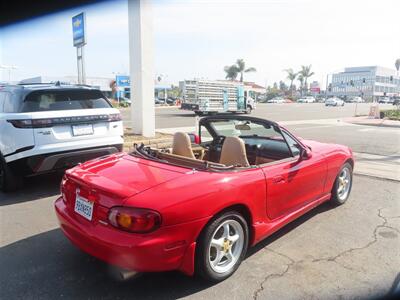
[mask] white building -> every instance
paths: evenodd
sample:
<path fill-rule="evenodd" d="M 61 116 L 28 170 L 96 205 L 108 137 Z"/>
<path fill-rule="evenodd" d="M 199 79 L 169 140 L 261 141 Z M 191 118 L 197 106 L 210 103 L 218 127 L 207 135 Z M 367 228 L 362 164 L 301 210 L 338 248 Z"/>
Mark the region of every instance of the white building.
<path fill-rule="evenodd" d="M 357 67 L 345 68 L 344 72 L 332 74 L 332 79 L 328 87 L 328 95 L 343 97 L 360 96 L 368 100 L 375 100 L 380 97 L 387 96 L 400 96 L 400 76 L 397 75 L 395 70 L 378 66 L 367 66 L 365 67 Z"/>

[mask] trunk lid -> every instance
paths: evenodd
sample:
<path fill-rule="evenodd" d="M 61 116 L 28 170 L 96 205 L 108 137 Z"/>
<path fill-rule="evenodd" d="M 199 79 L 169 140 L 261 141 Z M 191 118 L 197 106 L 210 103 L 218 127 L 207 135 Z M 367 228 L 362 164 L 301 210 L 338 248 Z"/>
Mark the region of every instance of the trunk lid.
<path fill-rule="evenodd" d="M 78 188 L 88 194 L 95 194 L 95 201 L 101 205 L 109 208 L 118 205 L 123 205 L 124 200 L 129 197 L 144 191 L 158 185 L 182 176 L 188 169 L 178 168 L 160 163 L 156 163 L 149 161 L 133 157 L 127 154 L 116 154 L 109 156 L 96 159 L 85 163 L 66 172 L 66 177 L 73 182 L 75 191 Z"/>

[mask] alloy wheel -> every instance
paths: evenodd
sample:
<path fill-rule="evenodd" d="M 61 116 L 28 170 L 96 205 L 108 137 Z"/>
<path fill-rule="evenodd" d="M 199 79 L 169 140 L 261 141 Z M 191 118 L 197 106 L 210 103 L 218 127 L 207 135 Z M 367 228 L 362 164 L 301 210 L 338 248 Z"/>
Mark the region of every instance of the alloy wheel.
<path fill-rule="evenodd" d="M 226 273 L 232 269 L 238 261 L 242 253 L 244 245 L 244 232 L 242 226 L 238 221 L 230 219 L 219 225 L 212 235 L 208 249 L 208 260 L 211 268 L 217 273 Z"/>
<path fill-rule="evenodd" d="M 338 180 L 337 194 L 339 199 L 341 200 L 345 200 L 347 197 L 350 190 L 351 184 L 351 173 L 349 169 L 345 167 L 345 168 L 342 169 L 339 175 Z"/>

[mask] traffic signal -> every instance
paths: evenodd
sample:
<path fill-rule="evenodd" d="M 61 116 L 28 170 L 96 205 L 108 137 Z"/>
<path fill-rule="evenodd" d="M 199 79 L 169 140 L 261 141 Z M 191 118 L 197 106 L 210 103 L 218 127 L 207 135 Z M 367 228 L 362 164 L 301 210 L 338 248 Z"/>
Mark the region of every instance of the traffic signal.
<path fill-rule="evenodd" d="M 393 80 L 393 76 L 390 76 L 390 80 L 392 83 Z"/>
<path fill-rule="evenodd" d="M 353 86 L 354 86 L 354 84 L 353 80 L 350 80 L 350 85 Z"/>
<path fill-rule="evenodd" d="M 362 81 L 364 83 L 366 83 L 366 79 L 364 77 Z"/>

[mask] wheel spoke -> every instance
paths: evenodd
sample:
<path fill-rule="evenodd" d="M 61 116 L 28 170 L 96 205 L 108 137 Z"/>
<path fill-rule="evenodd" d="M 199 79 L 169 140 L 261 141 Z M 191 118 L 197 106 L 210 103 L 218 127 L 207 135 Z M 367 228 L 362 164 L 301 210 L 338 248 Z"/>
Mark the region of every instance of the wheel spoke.
<path fill-rule="evenodd" d="M 217 253 L 215 259 L 210 262 L 215 266 L 217 266 L 220 262 L 221 260 L 224 256 L 224 252 L 219 250 L 215 253 Z"/>
<path fill-rule="evenodd" d="M 229 238 L 233 245 L 239 238 L 239 236 L 240 235 L 236 234 L 232 236 L 229 237 L 231 238 Z"/>
<path fill-rule="evenodd" d="M 232 262 L 234 259 L 233 253 L 232 253 L 231 249 L 228 251 L 229 252 L 225 254 L 226 259 L 227 257 L 227 262 L 228 264 Z"/>
<path fill-rule="evenodd" d="M 223 230 L 224 228 L 223 237 L 228 238 L 229 238 L 229 232 L 230 228 L 228 223 L 226 223 L 225 225 L 224 223 Z"/>
<path fill-rule="evenodd" d="M 224 238 L 219 238 L 221 239 L 212 239 L 211 242 L 211 247 L 213 247 L 217 249 L 217 251 L 220 251 L 223 247 Z"/>

